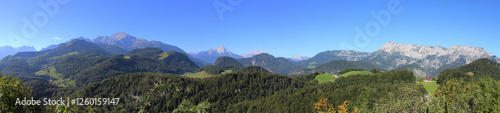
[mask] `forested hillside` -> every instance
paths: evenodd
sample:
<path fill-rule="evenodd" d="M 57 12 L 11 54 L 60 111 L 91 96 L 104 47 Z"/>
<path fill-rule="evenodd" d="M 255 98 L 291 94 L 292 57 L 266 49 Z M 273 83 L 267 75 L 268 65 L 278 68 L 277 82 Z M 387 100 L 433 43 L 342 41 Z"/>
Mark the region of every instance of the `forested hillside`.
<path fill-rule="evenodd" d="M 277 58 L 271 55 L 266 53 L 262 53 L 254 56 L 250 58 L 246 58 L 238 59 L 244 66 L 259 66 L 263 67 L 269 71 L 274 72 L 272 73 L 287 74 L 293 70 L 296 69 L 300 68 L 301 66 L 282 57 L 277 57 Z"/>
<path fill-rule="evenodd" d="M 316 72 L 320 72 L 331 73 L 336 74 L 341 71 L 348 68 L 355 68 L 364 70 L 368 71 L 372 69 L 375 69 L 384 71 L 387 69 L 382 68 L 367 62 L 363 61 L 353 61 L 339 60 L 335 60 L 315 67 L 313 68 L 307 68 L 296 69 L 289 73 L 291 75 L 299 75 Z"/>
<path fill-rule="evenodd" d="M 220 57 L 216 59 L 215 64 L 215 65 L 220 67 L 229 66 L 234 66 L 243 67 L 243 64 L 238 61 L 238 60 L 231 57 Z"/>
<path fill-rule="evenodd" d="M 122 74 L 140 72 L 149 72 L 162 73 L 181 74 L 187 72 L 193 72 L 198 68 L 194 62 L 190 60 L 186 54 L 173 51 L 165 52 L 157 48 L 146 48 L 133 50 L 123 55 L 108 51 L 107 48 L 113 48 L 114 46 L 109 45 L 104 48 L 95 44 L 77 39 L 70 42 L 61 44 L 55 49 L 37 52 L 29 52 L 19 53 L 15 55 L 6 57 L 0 63 L 0 65 L 3 65 L 2 72 L 10 74 L 15 73 L 16 76 L 27 81 L 36 80 L 49 82 L 56 85 L 65 87 L 70 86 L 83 86 L 89 83 L 98 82 L 104 79 Z"/>
<path fill-rule="evenodd" d="M 468 65 L 455 69 L 448 69 L 442 72 L 438 78 L 439 89 L 433 94 L 428 94 L 422 85 L 417 83 L 413 72 L 404 70 L 379 72 L 368 75 L 353 75 L 340 77 L 333 82 L 319 83 L 313 79 L 321 73 L 314 73 L 297 76 L 288 76 L 262 71 L 266 69 L 256 66 L 246 67 L 237 72 L 200 79 L 169 74 L 142 72 L 122 74 L 80 87 L 66 87 L 54 86 L 47 82 L 40 82 L 35 80 L 24 82 L 12 77 L 2 77 L 2 87 L 14 87 L 4 83 L 16 83 L 25 84 L 36 88 L 3 90 L 5 94 L 12 92 L 24 92 L 24 95 L 32 95 L 36 97 L 106 97 L 121 98 L 120 104 L 113 106 L 71 106 L 65 109 L 72 111 L 87 112 L 161 112 L 184 111 L 231 112 L 312 112 L 337 110 L 353 112 L 433 112 L 500 112 L 500 81 L 493 79 L 488 76 L 480 76 L 472 75 L 468 72 L 460 71 L 460 69 L 469 67 L 475 64 L 489 62 L 484 60 L 479 60 Z M 30 111 L 37 109 L 39 111 L 50 112 L 55 110 L 57 106 L 32 106 L 32 108 L 12 107 L 7 103 L 13 100 L 1 100 L 4 110 L 23 109 Z M 493 73 L 490 68 L 480 66 L 472 70 L 475 73 Z M 14 95 L 9 98 L 23 95 Z"/>

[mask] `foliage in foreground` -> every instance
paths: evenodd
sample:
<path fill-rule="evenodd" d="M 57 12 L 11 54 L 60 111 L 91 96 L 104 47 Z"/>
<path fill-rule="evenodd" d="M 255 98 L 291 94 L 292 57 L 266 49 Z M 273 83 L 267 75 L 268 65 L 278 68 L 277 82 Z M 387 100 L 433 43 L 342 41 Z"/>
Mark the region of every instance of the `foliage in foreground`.
<path fill-rule="evenodd" d="M 317 98 L 321 99 L 314 103 L 314 109 L 318 111 L 318 113 L 336 113 L 334 112 L 343 113 L 348 113 L 347 106 L 348 106 L 350 102 L 347 100 L 343 102 L 343 104 L 338 106 L 338 108 L 341 110 L 335 110 L 335 108 L 333 104 L 327 103 L 328 98 L 324 98 L 320 96 Z M 354 110 L 350 113 L 355 113 L 360 109 L 358 108 L 354 108 Z"/>
<path fill-rule="evenodd" d="M 0 71 L 0 112 L 7 111 L 5 112 L 10 112 L 14 111 L 19 112 L 31 112 L 40 110 L 40 106 L 29 106 L 15 105 L 17 99 L 22 99 L 31 97 L 31 95 L 32 91 L 30 87 L 26 87 L 24 84 L 24 81 L 19 80 L 16 76 L 15 78 L 14 75 L 5 77 L 3 77 Z"/>

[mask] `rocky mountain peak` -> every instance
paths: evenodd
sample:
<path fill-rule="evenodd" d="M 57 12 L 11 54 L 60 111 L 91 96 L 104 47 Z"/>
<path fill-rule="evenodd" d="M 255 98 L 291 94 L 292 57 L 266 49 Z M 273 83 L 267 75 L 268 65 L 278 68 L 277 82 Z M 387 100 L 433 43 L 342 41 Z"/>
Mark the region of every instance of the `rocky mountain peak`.
<path fill-rule="evenodd" d="M 228 50 L 228 49 L 223 46 L 220 46 L 215 49 L 211 48 L 208 50 L 208 54 L 213 54 L 217 53 L 218 54 L 222 54 L 220 55 L 225 54 L 232 55 L 232 52 Z"/>
<path fill-rule="evenodd" d="M 96 42 L 110 44 L 115 44 L 120 41 L 126 41 L 128 43 L 132 43 L 138 41 L 147 41 L 147 40 L 140 38 L 135 37 L 123 32 L 118 32 L 120 33 L 116 33 L 110 36 L 100 36 L 93 40 L 93 42 Z"/>
<path fill-rule="evenodd" d="M 248 53 L 242 54 L 241 55 L 242 57 L 247 58 L 257 55 L 263 53 L 267 53 L 267 52 L 260 50 L 255 50 Z"/>
<path fill-rule="evenodd" d="M 287 58 L 289 61 L 296 62 L 307 60 L 311 58 L 312 57 L 304 56 L 293 56 L 289 58 Z"/>

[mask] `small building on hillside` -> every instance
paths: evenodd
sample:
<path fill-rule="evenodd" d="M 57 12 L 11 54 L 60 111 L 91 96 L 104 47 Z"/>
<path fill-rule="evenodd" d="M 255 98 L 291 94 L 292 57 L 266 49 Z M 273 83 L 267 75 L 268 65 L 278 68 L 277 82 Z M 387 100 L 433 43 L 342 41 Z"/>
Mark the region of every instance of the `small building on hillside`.
<path fill-rule="evenodd" d="M 433 82 L 432 78 L 428 77 L 429 78 L 423 78 L 423 81 L 426 82 Z"/>
<path fill-rule="evenodd" d="M 336 75 L 333 75 L 331 76 L 335 78 L 336 79 L 340 77 Z"/>

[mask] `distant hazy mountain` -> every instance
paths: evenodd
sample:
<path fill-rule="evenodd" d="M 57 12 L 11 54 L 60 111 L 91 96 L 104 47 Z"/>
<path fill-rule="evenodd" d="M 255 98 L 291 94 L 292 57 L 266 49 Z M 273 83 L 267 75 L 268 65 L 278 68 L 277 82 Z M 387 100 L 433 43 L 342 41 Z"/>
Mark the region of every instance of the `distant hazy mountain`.
<path fill-rule="evenodd" d="M 290 58 L 286 58 L 289 60 L 293 62 L 296 62 L 306 60 L 310 58 L 311 57 L 305 56 L 293 56 Z"/>
<path fill-rule="evenodd" d="M 358 61 L 365 58 L 370 54 L 366 52 L 355 51 L 351 50 L 334 50 L 332 51 L 327 51 L 319 53 L 313 57 L 307 60 L 301 61 L 299 63 L 300 65 L 305 66 L 309 65 L 316 66 L 327 63 L 328 62 L 336 60 L 337 60 Z"/>
<path fill-rule="evenodd" d="M 68 43 L 74 40 L 83 40 L 88 42 L 92 42 L 93 41 L 87 38 L 81 37 L 77 37 L 79 38 L 74 38 L 67 41 L 64 43 Z"/>
<path fill-rule="evenodd" d="M 40 51 L 42 51 L 54 49 L 59 45 L 57 44 L 53 44 L 55 45 L 50 45 L 47 47 L 41 49 Z"/>
<path fill-rule="evenodd" d="M 30 46 L 15 47 L 7 46 L 2 46 L 4 47 L 0 47 L 0 58 L 4 58 L 5 56 L 17 54 L 15 53 L 19 52 L 32 51 L 36 51 L 36 49 L 34 47 Z"/>
<path fill-rule="evenodd" d="M 206 51 L 196 52 L 197 53 L 191 52 L 189 52 L 187 53 L 194 57 L 203 61 L 210 63 L 215 63 L 216 59 L 222 56 L 226 56 L 231 57 L 236 59 L 243 58 L 243 57 L 234 53 L 233 53 L 223 46 L 219 46 L 218 48 L 214 49 L 212 48 Z"/>
<path fill-rule="evenodd" d="M 462 46 L 451 46 L 450 48 L 446 48 L 439 46 L 423 46 L 415 44 L 399 44 L 392 42 L 388 42 L 377 51 L 370 54 L 367 58 L 363 59 L 376 65 L 386 68 L 390 70 L 399 67 L 407 65 L 413 65 L 421 68 L 425 70 L 432 76 L 437 76 L 438 73 L 447 68 L 456 68 L 463 65 L 470 63 L 478 59 L 482 58 L 486 58 L 498 62 L 500 59 L 493 55 L 482 48 L 478 47 Z"/>
<path fill-rule="evenodd" d="M 248 53 L 242 54 L 241 55 L 242 57 L 247 58 L 252 57 L 259 54 L 263 53 L 267 53 L 267 52 L 260 50 L 255 50 Z"/>
<path fill-rule="evenodd" d="M 293 71 L 288 74 L 291 75 L 301 75 L 316 72 L 334 73 L 335 74 L 345 69 L 350 68 L 363 69 L 361 70 L 369 71 L 372 69 L 376 69 L 378 70 L 385 71 L 385 69 L 381 67 L 374 65 L 368 62 L 362 61 L 356 61 L 338 60 L 334 60 L 336 61 L 331 61 L 324 64 L 318 66 L 314 68 L 305 68 L 293 70 Z"/>
<path fill-rule="evenodd" d="M 246 58 L 238 59 L 244 66 L 260 66 L 272 72 L 277 73 L 283 74 L 287 74 L 293 70 L 301 67 L 297 64 L 286 59 L 282 57 L 279 57 L 275 58 L 275 57 L 271 55 L 266 53 L 262 53 L 254 56 L 250 58 Z"/>
<path fill-rule="evenodd" d="M 79 38 L 74 38 L 67 41 L 64 43 L 68 43 L 72 41 L 77 39 L 82 40 L 89 42 L 92 42 L 90 39 L 82 37 L 77 37 Z M 41 49 L 40 51 L 42 51 L 54 49 L 59 46 L 57 45 L 59 44 L 55 44 L 51 45 L 47 47 Z"/>

